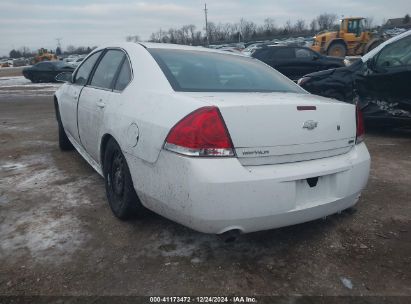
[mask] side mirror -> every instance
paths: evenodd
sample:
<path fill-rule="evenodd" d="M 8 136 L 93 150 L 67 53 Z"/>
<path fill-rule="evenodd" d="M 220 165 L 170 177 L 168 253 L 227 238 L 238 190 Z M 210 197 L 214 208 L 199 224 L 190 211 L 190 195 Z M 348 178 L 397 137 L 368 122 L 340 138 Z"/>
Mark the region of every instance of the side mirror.
<path fill-rule="evenodd" d="M 72 72 L 63 72 L 59 74 L 55 77 L 55 80 L 58 82 L 68 82 L 72 83 Z"/>

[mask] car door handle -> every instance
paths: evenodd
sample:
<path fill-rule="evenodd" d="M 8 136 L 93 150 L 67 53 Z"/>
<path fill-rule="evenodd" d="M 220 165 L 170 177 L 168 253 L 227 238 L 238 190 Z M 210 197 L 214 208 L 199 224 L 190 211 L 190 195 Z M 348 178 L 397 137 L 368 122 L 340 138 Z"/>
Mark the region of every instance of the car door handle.
<path fill-rule="evenodd" d="M 99 108 L 104 108 L 105 107 L 105 103 L 101 100 L 103 99 L 101 99 L 97 101 L 96 104 Z"/>

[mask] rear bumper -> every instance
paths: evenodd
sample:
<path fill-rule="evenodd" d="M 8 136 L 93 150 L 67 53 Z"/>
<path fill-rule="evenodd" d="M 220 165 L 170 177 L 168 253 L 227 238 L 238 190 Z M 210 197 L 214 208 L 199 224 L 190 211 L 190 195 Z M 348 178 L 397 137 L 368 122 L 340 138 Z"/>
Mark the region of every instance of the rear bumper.
<path fill-rule="evenodd" d="M 321 159 L 294 163 L 257 166 L 242 166 L 237 158 L 217 159 L 204 159 L 184 157 L 167 151 L 162 151 L 156 164 L 151 165 L 129 155 L 127 157 L 136 190 L 144 205 L 155 212 L 191 228 L 206 233 L 222 233 L 232 229 L 238 229 L 244 232 L 250 232 L 275 228 L 309 221 L 329 215 L 353 206 L 357 201 L 361 191 L 367 183 L 370 164 L 370 157 L 365 144 L 355 145 L 351 151 L 343 155 Z M 317 186 L 309 188 L 306 178 L 319 177 Z"/>

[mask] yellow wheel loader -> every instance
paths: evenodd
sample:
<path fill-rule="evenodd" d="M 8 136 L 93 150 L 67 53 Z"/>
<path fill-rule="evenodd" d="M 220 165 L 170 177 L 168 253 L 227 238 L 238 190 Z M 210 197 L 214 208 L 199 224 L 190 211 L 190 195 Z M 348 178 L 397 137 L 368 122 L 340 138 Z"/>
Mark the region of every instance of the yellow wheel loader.
<path fill-rule="evenodd" d="M 362 56 L 383 42 L 383 39 L 379 37 L 373 37 L 372 33 L 364 30 L 364 17 L 352 17 L 342 19 L 339 31 L 329 32 L 330 31 L 321 32 L 315 36 L 313 44 L 311 48 L 315 51 L 330 56 L 342 57 L 349 56 Z"/>
<path fill-rule="evenodd" d="M 34 57 L 34 63 L 37 63 L 43 61 L 52 61 L 57 60 L 57 56 L 55 54 L 50 51 L 50 52 L 46 49 L 44 48 L 42 48 L 38 50 L 38 54 Z"/>

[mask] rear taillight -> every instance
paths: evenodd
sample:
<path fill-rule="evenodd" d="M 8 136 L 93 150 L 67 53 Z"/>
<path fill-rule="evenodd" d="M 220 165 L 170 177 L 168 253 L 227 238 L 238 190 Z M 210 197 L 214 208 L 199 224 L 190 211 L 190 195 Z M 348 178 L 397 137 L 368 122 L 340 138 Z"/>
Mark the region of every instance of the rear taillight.
<path fill-rule="evenodd" d="M 356 105 L 356 144 L 358 144 L 362 142 L 364 140 L 365 132 L 364 124 L 363 115 L 358 105 Z"/>
<path fill-rule="evenodd" d="M 212 157 L 210 156 L 227 157 L 234 156 L 234 151 L 232 142 L 224 121 L 217 107 L 203 107 L 189 114 L 175 125 L 168 134 L 164 147 L 167 150 L 189 156 L 199 156 Z"/>

